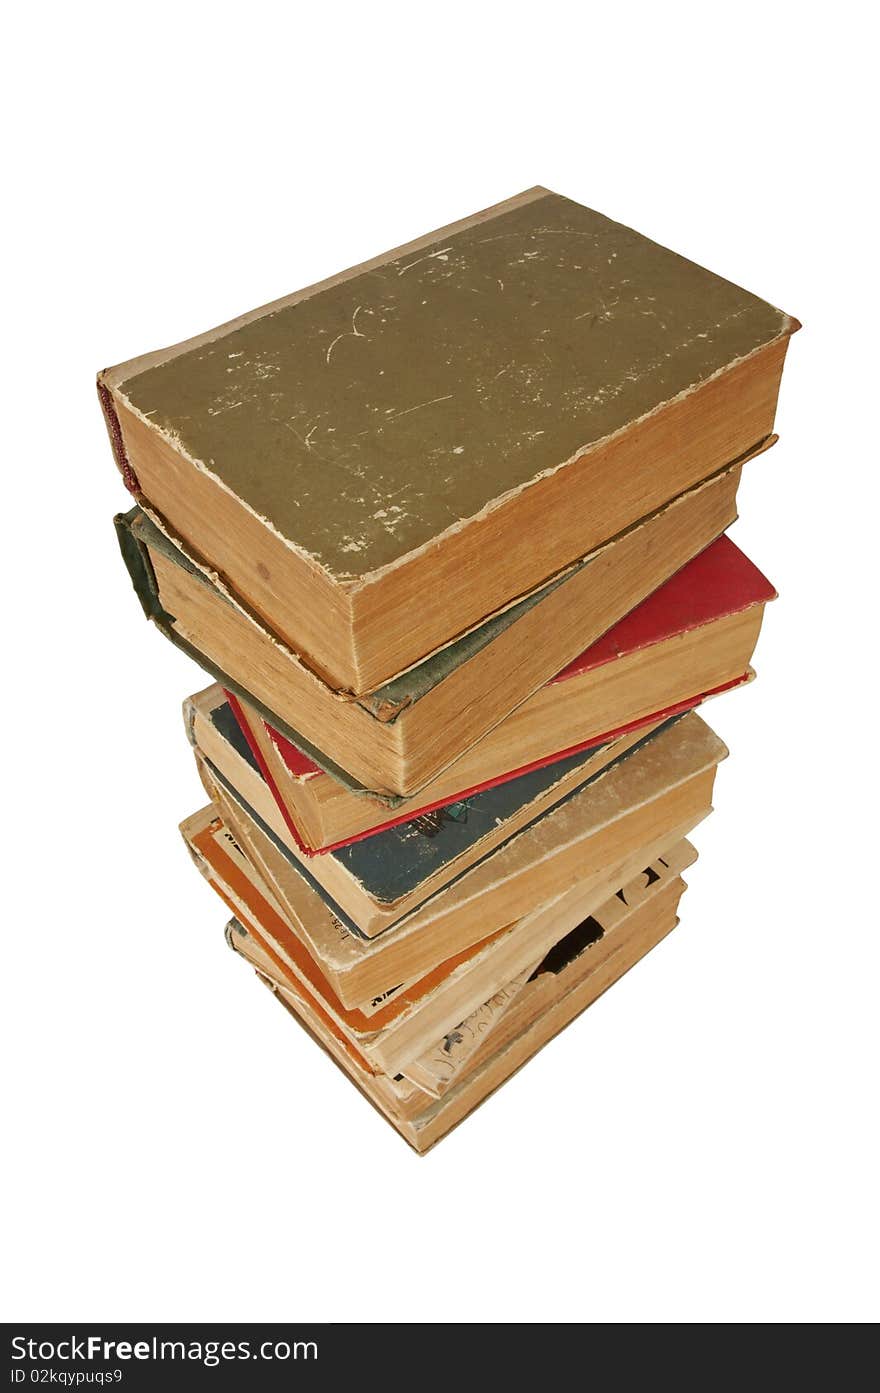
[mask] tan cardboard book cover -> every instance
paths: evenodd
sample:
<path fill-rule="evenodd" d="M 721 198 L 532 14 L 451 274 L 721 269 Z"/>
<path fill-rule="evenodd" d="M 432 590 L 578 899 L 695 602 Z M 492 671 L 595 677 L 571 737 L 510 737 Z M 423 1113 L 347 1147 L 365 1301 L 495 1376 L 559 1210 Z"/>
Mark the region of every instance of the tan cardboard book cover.
<path fill-rule="evenodd" d="M 492 993 L 506 987 L 525 966 L 531 969 L 554 949 L 565 957 L 585 920 L 623 884 L 626 888 L 625 904 L 632 906 L 645 888 L 685 869 L 696 856 L 690 844 L 673 838 L 669 846 L 642 848 L 622 864 L 581 882 L 568 893 L 557 897 L 500 935 L 491 935 L 486 944 L 443 964 L 425 978 L 393 993 L 372 1015 L 342 1006 L 321 966 L 290 931 L 280 907 L 212 805 L 187 819 L 180 827 L 195 863 L 219 896 L 258 941 L 266 957 L 265 971 L 278 983 L 300 995 L 369 1070 L 388 1073 L 407 1072 L 406 1064 L 460 1024 L 474 1010 L 485 1007 Z"/>
<path fill-rule="evenodd" d="M 600 934 L 558 972 L 540 973 L 522 990 L 485 1041 L 464 1064 L 460 1075 L 440 1097 L 435 1097 L 402 1076 L 372 1075 L 360 1065 L 301 999 L 279 987 L 264 971 L 259 947 L 241 924 L 233 920 L 227 927 L 227 942 L 256 968 L 260 977 L 295 1019 L 347 1074 L 351 1081 L 417 1152 L 424 1153 L 474 1110 L 551 1039 L 617 981 L 677 925 L 677 905 L 685 886 L 680 877 L 674 877 L 610 926 L 610 932 Z"/>
<path fill-rule="evenodd" d="M 648 845 L 667 845 L 685 835 L 709 812 L 716 766 L 727 754 L 723 744 L 697 715 L 689 714 L 663 730 L 589 786 L 503 846 L 394 927 L 369 940 L 361 936 L 355 924 L 325 900 L 226 788 L 208 780 L 206 786 L 226 825 L 271 890 L 292 930 L 323 970 L 343 1005 L 356 1008 L 423 976 L 591 876 L 598 876 Z"/>
<path fill-rule="evenodd" d="M 531 986 L 543 976 L 563 977 L 578 958 L 589 953 L 594 968 L 603 954 L 591 951 L 604 941 L 606 948 L 616 930 L 618 937 L 628 915 L 695 862 L 698 853 L 688 841 L 682 841 L 652 860 L 635 878 L 629 879 L 610 897 L 577 924 L 558 942 L 420 1055 L 401 1066 L 403 1075 L 433 1097 L 440 1097 L 461 1080 L 477 1054 L 483 1051 L 495 1031 L 489 1049 L 494 1048 L 498 1039 L 497 1028 L 502 1021 L 509 1028 L 513 1007 L 524 990 L 536 1007 L 535 1014 L 547 1003 L 546 999 L 537 1006 L 542 991 Z M 522 1013 L 525 1002 L 519 999 L 517 1014 Z"/>
<path fill-rule="evenodd" d="M 232 945 L 249 960 L 295 1010 L 320 1023 L 321 1033 L 334 1039 L 360 1071 L 376 1080 L 407 1080 L 434 1099 L 441 1096 L 490 1053 L 530 1021 L 576 981 L 616 953 L 631 924 L 633 913 L 649 900 L 658 901 L 665 891 L 681 894 L 680 871 L 672 864 L 681 858 L 689 865 L 697 858 L 694 849 L 687 843 L 647 866 L 640 876 L 611 894 L 606 887 L 600 900 L 594 903 L 591 914 L 537 960 L 532 967 L 480 1005 L 468 1017 L 436 1040 L 431 1040 L 421 1056 L 385 1068 L 377 1057 L 377 1047 L 362 1044 L 340 1031 L 312 995 L 280 970 L 277 960 L 253 920 L 236 920 L 243 933 Z M 526 992 L 515 1013 L 511 1010 L 521 992 Z M 497 1029 L 504 1022 L 504 1033 Z"/>
<path fill-rule="evenodd" d="M 715 471 L 737 460 L 771 434 L 785 351 L 796 321 L 763 301 L 621 224 L 546 189 L 537 188 L 188 341 L 101 372 L 99 389 L 117 462 L 136 497 L 253 608 L 329 684 L 361 695 L 378 686 Z"/>

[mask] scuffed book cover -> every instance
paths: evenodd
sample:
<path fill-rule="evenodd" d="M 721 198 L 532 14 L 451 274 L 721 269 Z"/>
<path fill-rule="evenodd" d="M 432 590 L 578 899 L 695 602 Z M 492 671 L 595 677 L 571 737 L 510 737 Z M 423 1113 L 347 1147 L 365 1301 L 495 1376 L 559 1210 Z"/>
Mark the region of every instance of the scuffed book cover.
<path fill-rule="evenodd" d="M 411 255 L 389 255 L 183 343 L 106 371 L 99 379 L 118 460 L 131 487 L 137 487 L 113 405 L 117 399 L 165 443 L 211 475 L 295 549 L 340 584 L 361 585 L 582 457 L 585 452 L 797 328 L 796 321 L 750 293 L 603 215 L 540 187 L 452 227 Z"/>
<path fill-rule="evenodd" d="M 539 791 L 560 780 L 561 773 L 575 767 L 585 758 L 581 752 L 556 766 L 543 768 L 482 793 L 448 809 L 442 817 L 418 818 L 329 853 L 348 871 L 376 903 L 390 905 L 417 890 L 418 886 L 482 837 L 487 829 L 511 817 L 514 810 L 533 800 Z M 359 937 L 370 937 L 338 904 L 309 870 L 309 866 L 294 854 L 210 761 L 206 761 L 212 777 L 233 795 L 253 823 L 312 888 L 349 931 Z M 448 881 L 434 893 L 443 893 L 504 847 L 570 802 L 621 760 L 593 773 L 555 804 L 526 823 Z M 628 749 L 621 759 L 628 760 L 682 718 L 674 717 Z M 428 901 L 423 901 L 406 913 L 412 913 Z"/>

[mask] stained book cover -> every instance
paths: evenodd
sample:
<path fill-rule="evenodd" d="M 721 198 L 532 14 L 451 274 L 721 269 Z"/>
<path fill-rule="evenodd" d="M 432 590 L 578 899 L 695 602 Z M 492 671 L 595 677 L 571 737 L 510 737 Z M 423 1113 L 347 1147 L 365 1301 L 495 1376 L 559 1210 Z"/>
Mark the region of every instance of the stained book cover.
<path fill-rule="evenodd" d="M 367 1015 L 361 1008 L 349 1009 L 343 1005 L 317 963 L 289 933 L 273 896 L 213 808 L 207 808 L 180 824 L 182 833 L 196 864 L 220 897 L 258 937 L 266 957 L 266 972 L 282 985 L 305 997 L 340 1038 L 344 1037 L 366 1067 L 376 1072 L 395 1072 L 436 1043 L 442 1033 L 458 1031 L 469 1038 L 485 1034 L 489 1019 L 497 1022 L 501 1008 L 483 995 L 505 983 L 504 971 L 521 972 L 520 963 L 504 952 L 507 935 L 489 940 L 481 950 L 440 965 L 433 974 L 386 999 L 379 1011 Z M 691 863 L 696 855 L 688 842 L 678 842 L 652 857 L 647 850 L 621 869 L 617 879 L 613 870 L 582 893 L 565 915 L 548 915 L 536 936 L 537 921 L 520 925 L 532 941 L 524 947 L 529 965 L 523 983 L 546 972 L 559 975 L 567 965 L 603 937 L 603 926 L 596 932 L 595 914 L 605 906 L 604 929 L 616 922 L 613 911 L 628 912 L 649 893 Z M 450 1039 L 442 1053 L 459 1068 L 463 1052 Z M 623 883 L 625 889 L 615 893 L 614 886 Z M 479 1022 L 469 1019 L 479 1009 Z"/>
<path fill-rule="evenodd" d="M 578 950 L 564 965 L 534 974 L 495 1021 L 488 1035 L 459 1064 L 440 1089 L 414 1083 L 402 1073 L 392 1077 L 371 1074 L 369 1067 L 299 994 L 284 988 L 273 978 L 258 943 L 244 925 L 234 918 L 226 927 L 226 942 L 257 970 L 258 975 L 312 1038 L 325 1049 L 367 1098 L 420 1154 L 427 1150 L 469 1114 L 570 1021 L 593 1002 L 677 925 L 677 904 L 685 885 L 678 876 L 667 884 L 653 889 L 631 910 L 615 913 L 607 929 L 604 920 L 607 903 L 586 930 Z"/>
<path fill-rule="evenodd" d="M 357 581 L 393 565 L 510 493 L 529 485 L 668 401 L 792 330 L 794 322 L 780 310 L 601 214 L 546 190 L 536 190 L 412 257 L 381 259 L 369 269 L 278 303 L 185 344 L 107 372 L 109 390 L 325 571 L 339 580 Z"/>
<path fill-rule="evenodd" d="M 401 1066 L 404 1076 L 434 1097 L 440 1097 L 460 1081 L 479 1053 L 494 1046 L 502 1023 L 509 1022 L 514 1005 L 522 1016 L 529 1017 L 529 995 L 544 1007 L 556 996 L 561 995 L 599 959 L 619 934 L 629 915 L 696 861 L 696 850 L 685 840 L 659 856 L 558 940 L 533 966 L 518 974 L 421 1054 Z M 541 978 L 550 978 L 549 987 Z"/>
<path fill-rule="evenodd" d="M 717 763 L 726 756 L 725 747 L 700 719 L 691 713 L 644 745 L 633 757 L 618 762 L 582 794 L 562 803 L 415 910 L 372 937 L 337 915 L 289 856 L 247 813 L 240 800 L 205 768 L 205 788 L 229 828 L 281 904 L 294 933 L 324 965 L 340 999 L 349 1007 L 378 1007 L 398 984 L 412 983 L 457 954 L 468 951 L 494 933 L 533 913 L 549 897 L 560 896 L 589 879 L 607 880 L 607 871 L 641 849 L 653 846 L 652 856 L 689 833 L 709 811 Z"/>
<path fill-rule="evenodd" d="M 518 998 L 519 1023 L 542 1008 L 613 952 L 632 912 L 670 887 L 683 870 L 697 858 L 693 847 L 687 841 L 649 863 L 639 875 L 599 905 L 538 960 L 536 964 L 496 991 L 489 999 L 424 1047 L 416 1047 L 416 1054 L 398 1059 L 392 1066 L 396 1077 L 405 1077 L 433 1097 L 440 1097 L 464 1076 L 478 1053 L 495 1044 L 499 1030 Z M 357 1013 L 348 1012 L 337 1003 L 330 1005 L 295 976 L 285 971 L 263 935 L 263 925 L 259 919 L 247 914 L 238 922 L 239 930 L 251 936 L 261 949 L 261 970 L 299 1006 L 315 1012 L 362 1070 L 376 1075 L 386 1072 L 376 1054 L 385 1031 L 364 1032 Z M 230 945 L 241 951 L 241 941 Z"/>
<path fill-rule="evenodd" d="M 592 210 L 539 188 L 191 340 L 101 372 L 98 387 L 116 462 L 136 499 L 211 572 L 221 576 L 329 685 L 363 696 L 376 690 L 719 470 L 742 461 L 772 436 L 783 360 L 797 321 L 759 298 Z M 441 575 L 444 604 L 429 590 Z M 413 595 L 426 597 L 414 614 Z"/>
<path fill-rule="evenodd" d="M 585 760 L 580 753 L 495 787 L 434 814 L 379 832 L 374 836 L 327 853 L 327 858 L 334 858 L 377 904 L 389 906 L 418 890 L 419 886 L 505 821 Z M 233 794 L 253 822 L 328 905 L 334 915 L 353 933 L 363 937 L 363 931 L 316 878 L 310 867 L 315 863 L 298 859 L 230 784 L 224 774 L 209 762 L 210 774 Z M 586 779 L 547 810 L 517 828 L 513 836 L 518 836 L 586 789 L 609 770 L 607 766 Z M 680 718 L 676 716 L 633 745 L 622 758 L 628 759 L 661 732 L 670 729 Z M 477 868 L 486 857 L 470 862 L 467 869 L 445 881 L 442 889 L 447 890 L 463 875 Z M 486 855 L 492 855 L 512 840 L 502 837 Z"/>

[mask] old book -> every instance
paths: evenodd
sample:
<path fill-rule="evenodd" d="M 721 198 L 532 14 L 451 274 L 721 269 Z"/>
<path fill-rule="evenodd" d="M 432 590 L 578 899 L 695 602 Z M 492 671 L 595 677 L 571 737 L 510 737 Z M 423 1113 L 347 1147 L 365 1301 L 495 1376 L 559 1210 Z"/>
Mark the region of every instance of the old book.
<path fill-rule="evenodd" d="M 609 740 L 647 720 L 658 721 L 747 680 L 766 604 L 776 594 L 771 584 L 729 538 L 721 536 L 419 792 L 390 809 L 328 775 L 233 694 L 231 704 L 291 834 L 305 851 L 331 848 L 462 799 L 544 763 Z M 219 724 L 229 740 L 230 719 L 217 686 L 193 698 L 206 721 Z"/>
<path fill-rule="evenodd" d="M 438 1098 L 463 1076 L 470 1061 L 501 1021 L 538 967 L 538 963 L 527 968 L 497 992 L 419 1056 L 403 1067 L 401 1077 L 407 1079 L 432 1097 Z"/>
<path fill-rule="evenodd" d="M 313 774 L 296 774 L 301 762 L 300 752 L 253 712 L 245 710 L 244 704 L 215 684 L 197 696 L 210 706 L 210 722 L 220 721 L 225 731 L 220 740 L 210 741 L 218 757 L 227 753 L 227 716 L 235 719 L 241 739 L 235 739 L 236 756 L 228 762 L 236 769 L 245 748 L 265 783 L 259 806 L 265 807 L 267 793 L 276 804 L 270 815 L 262 814 L 274 829 L 283 827 L 282 840 L 291 839 L 305 856 L 321 855 L 417 818 L 430 819 L 451 805 L 574 754 L 585 754 L 622 741 L 637 741 L 651 728 L 696 707 L 712 697 L 750 682 L 755 674 L 751 666 L 736 680 L 635 721 L 545 758 L 540 758 L 472 787 L 422 803 L 429 790 L 453 785 L 452 768 L 411 798 L 397 800 L 392 807 L 379 798 L 354 791 L 330 776 L 317 785 L 318 798 L 312 803 L 307 787 L 325 772 L 316 768 Z M 316 806 L 322 814 L 328 807 L 334 820 L 328 824 L 341 834 L 316 847 L 309 844 L 282 793 L 272 770 L 280 773 L 279 760 L 295 788 L 294 805 L 299 807 L 299 796 L 311 812 Z M 195 724 L 205 728 L 201 714 Z M 236 786 L 232 773 L 228 779 Z"/>
<path fill-rule="evenodd" d="M 684 836 L 709 812 L 716 765 L 727 754 L 724 745 L 696 715 L 690 713 L 660 732 L 627 759 L 615 765 L 589 787 L 543 817 L 400 922 L 374 939 L 365 939 L 356 924 L 318 890 L 304 866 L 294 862 L 265 825 L 219 782 L 208 788 L 227 828 L 270 888 L 293 932 L 307 947 L 344 1005 L 360 1007 L 420 978 L 458 954 L 464 953 L 589 877 L 621 863 L 642 847 L 667 845 Z"/>
<path fill-rule="evenodd" d="M 535 963 L 612 893 L 612 887 L 632 880 L 654 861 L 679 860 L 678 871 L 688 865 L 694 853 L 681 834 L 692 830 L 694 818 L 678 828 L 659 831 L 653 842 L 630 853 L 625 860 L 586 876 L 502 930 L 490 934 L 414 978 L 353 1007 L 341 1000 L 332 981 L 333 967 L 298 935 L 275 894 L 228 828 L 218 808 L 213 804 L 180 826 L 196 865 L 218 894 L 240 919 L 253 927 L 282 976 L 296 984 L 333 1023 L 332 1028 L 346 1038 L 355 1051 L 371 1053 L 382 1068 L 395 1067 L 451 1027 L 521 971 Z"/>
<path fill-rule="evenodd" d="M 300 998 L 282 988 L 263 971 L 260 949 L 245 927 L 233 920 L 227 928 L 227 942 L 249 963 L 284 1006 L 419 1154 L 428 1150 L 481 1103 L 552 1038 L 621 977 L 677 925 L 677 906 L 685 884 L 678 876 L 608 927 L 607 935 L 598 912 L 596 917 L 604 931 L 586 942 L 582 950 L 558 970 L 538 971 L 485 1041 L 467 1061 L 459 1078 L 438 1098 L 401 1076 L 374 1075 L 357 1061 Z"/>
<path fill-rule="evenodd" d="M 602 903 L 617 893 L 628 908 L 633 906 L 645 883 L 652 889 L 691 864 L 696 855 L 688 842 L 678 842 L 654 855 L 654 848 L 642 848 L 629 861 L 585 881 L 476 951 L 440 966 L 424 980 L 411 984 L 371 1015 L 342 1005 L 320 967 L 291 931 L 270 891 L 212 806 L 186 820 L 180 827 L 194 860 L 213 888 L 259 943 L 265 955 L 265 972 L 283 987 L 302 997 L 370 1072 L 408 1073 L 408 1064 L 456 1030 L 477 1007 L 481 1012 L 481 1026 L 465 1026 L 471 1033 L 485 1033 L 490 995 L 508 986 L 525 962 L 530 972 L 555 946 L 557 958 L 568 956 L 581 940 L 577 931 Z M 459 1067 L 466 1053 L 447 1042 L 442 1058 Z M 447 1066 L 445 1085 L 452 1079 Z"/>
<path fill-rule="evenodd" d="M 370 1034 L 350 1025 L 354 1013 L 326 1010 L 320 999 L 287 970 L 274 951 L 258 917 L 239 919 L 259 956 L 259 969 L 291 1000 L 306 1007 L 342 1045 L 362 1070 L 375 1076 L 401 1074 L 433 1097 L 441 1097 L 453 1083 L 460 1082 L 476 1055 L 524 987 L 544 974 L 562 975 L 573 961 L 588 952 L 593 968 L 615 949 L 623 921 L 648 899 L 659 896 L 697 856 L 687 842 L 656 859 L 616 892 L 610 889 L 613 880 L 593 894 L 589 911 L 558 940 L 539 952 L 527 971 L 457 1022 L 454 1002 L 447 1005 L 447 1024 L 438 1026 L 444 1034 L 431 1039 L 431 1030 L 438 1030 L 437 1014 L 429 1009 L 409 1014 L 401 1028 L 378 1029 Z M 478 1000 L 472 990 L 470 1000 Z"/>
<path fill-rule="evenodd" d="M 282 842 L 290 833 L 289 826 L 254 753 L 221 687 L 214 685 L 185 699 L 183 706 L 184 725 L 190 745 L 218 770 L 226 783 L 239 790 L 245 803 L 255 811 L 261 819 Z"/>
<path fill-rule="evenodd" d="M 144 610 L 163 632 L 325 770 L 373 791 L 408 796 L 420 789 L 721 533 L 734 519 L 738 469 L 727 470 L 689 491 L 537 592 L 389 685 L 358 701 L 330 688 L 229 594 L 213 584 L 137 510 L 116 520 L 122 551 Z"/>
<path fill-rule="evenodd" d="M 453 1086 L 462 1080 L 477 1056 L 495 1048 L 501 1022 L 508 1030 L 512 1021 L 537 1015 L 547 1003 L 532 985 L 544 977 L 558 977 L 570 985 L 575 974 L 569 975 L 572 965 L 579 960 L 586 967 L 585 955 L 589 955 L 590 972 L 614 952 L 625 928 L 624 921 L 633 911 L 663 890 L 697 859 L 696 849 L 684 840 L 651 860 L 633 879 L 627 878 L 614 895 L 582 919 L 538 959 L 419 1055 L 400 1067 L 404 1076 L 433 1097 L 441 1097 Z M 555 995 L 553 984 L 549 983 L 551 994 Z"/>
<path fill-rule="evenodd" d="M 443 810 L 442 816 L 416 819 L 316 858 L 307 858 L 287 839 L 277 842 L 280 851 L 337 914 L 353 925 L 359 935 L 372 940 L 400 924 L 434 899 L 527 830 L 535 831 L 552 812 L 576 796 L 584 796 L 613 768 L 641 751 L 664 727 L 659 726 L 623 738 L 620 742 L 543 767 Z M 205 790 L 212 799 L 221 790 L 241 803 L 241 794 L 197 753 L 197 765 Z M 254 809 L 245 808 L 250 820 L 256 820 Z"/>
<path fill-rule="evenodd" d="M 360 695 L 369 692 L 719 469 L 737 460 L 771 434 L 783 361 L 796 321 L 745 291 L 603 216 L 544 189 L 535 189 L 176 346 L 101 372 L 99 390 L 117 463 L 130 490 L 330 685 Z"/>
<path fill-rule="evenodd" d="M 305 854 L 282 820 L 280 841 L 286 853 L 368 937 L 375 937 L 562 801 L 600 775 L 611 763 L 625 757 L 649 737 L 658 724 L 641 727 L 617 740 L 540 767 L 423 816 L 419 816 L 315 857 Z M 227 779 L 221 766 L 211 765 L 211 776 L 239 795 L 241 791 Z"/>
<path fill-rule="evenodd" d="M 438 803 L 422 806 L 419 798 L 397 805 L 407 811 L 389 817 L 389 808 L 373 800 L 361 800 L 381 822 L 320 849 L 309 847 L 281 799 L 271 773 L 255 740 L 249 742 L 250 730 L 241 711 L 237 719 L 234 714 L 241 704 L 216 685 L 186 700 L 184 711 L 191 746 L 206 757 L 227 783 L 241 790 L 245 801 L 251 804 L 284 844 L 310 861 L 413 822 L 429 835 L 457 814 L 457 805 L 469 805 L 471 799 L 530 774 L 554 768 L 565 761 L 581 759 L 589 763 L 589 771 L 599 769 L 643 739 L 650 730 L 700 704 L 700 698 L 660 712 L 571 751 L 564 751 L 555 759 L 537 761 Z M 256 802 L 247 796 L 246 785 L 257 794 Z M 754 674 L 750 668 L 740 681 L 748 682 Z M 249 770 L 244 778 L 241 772 L 245 764 Z M 254 787 L 262 779 L 262 788 Z"/>
<path fill-rule="evenodd" d="M 405 1124 L 404 1137 L 420 1153 L 424 1153 L 476 1108 L 566 1026 L 610 988 L 676 927 L 678 905 L 686 885 L 679 877 L 654 898 L 647 901 L 624 920 L 618 940 L 605 946 L 598 961 L 591 962 L 589 954 L 572 964 L 571 973 L 557 977 L 551 972 L 542 973 L 527 989 L 478 1054 L 462 1080 Z"/>

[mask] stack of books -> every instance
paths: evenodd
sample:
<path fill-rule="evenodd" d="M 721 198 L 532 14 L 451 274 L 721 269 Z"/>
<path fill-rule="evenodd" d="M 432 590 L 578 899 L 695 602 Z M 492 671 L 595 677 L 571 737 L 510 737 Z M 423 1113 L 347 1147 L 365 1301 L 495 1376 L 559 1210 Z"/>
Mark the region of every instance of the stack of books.
<path fill-rule="evenodd" d="M 715 772 L 727 750 L 694 708 L 746 682 L 771 585 L 724 533 L 734 519 L 741 470 L 771 445 L 783 361 L 796 321 L 745 291 L 609 219 L 544 189 L 535 189 L 191 340 L 100 373 L 98 386 L 116 462 L 138 506 L 116 520 L 122 554 L 147 617 L 215 679 L 185 703 L 185 724 L 209 803 L 181 825 L 194 861 L 232 914 L 225 937 L 284 1006 L 418 1152 L 431 1146 L 675 927 L 695 826 L 710 813 Z"/>

